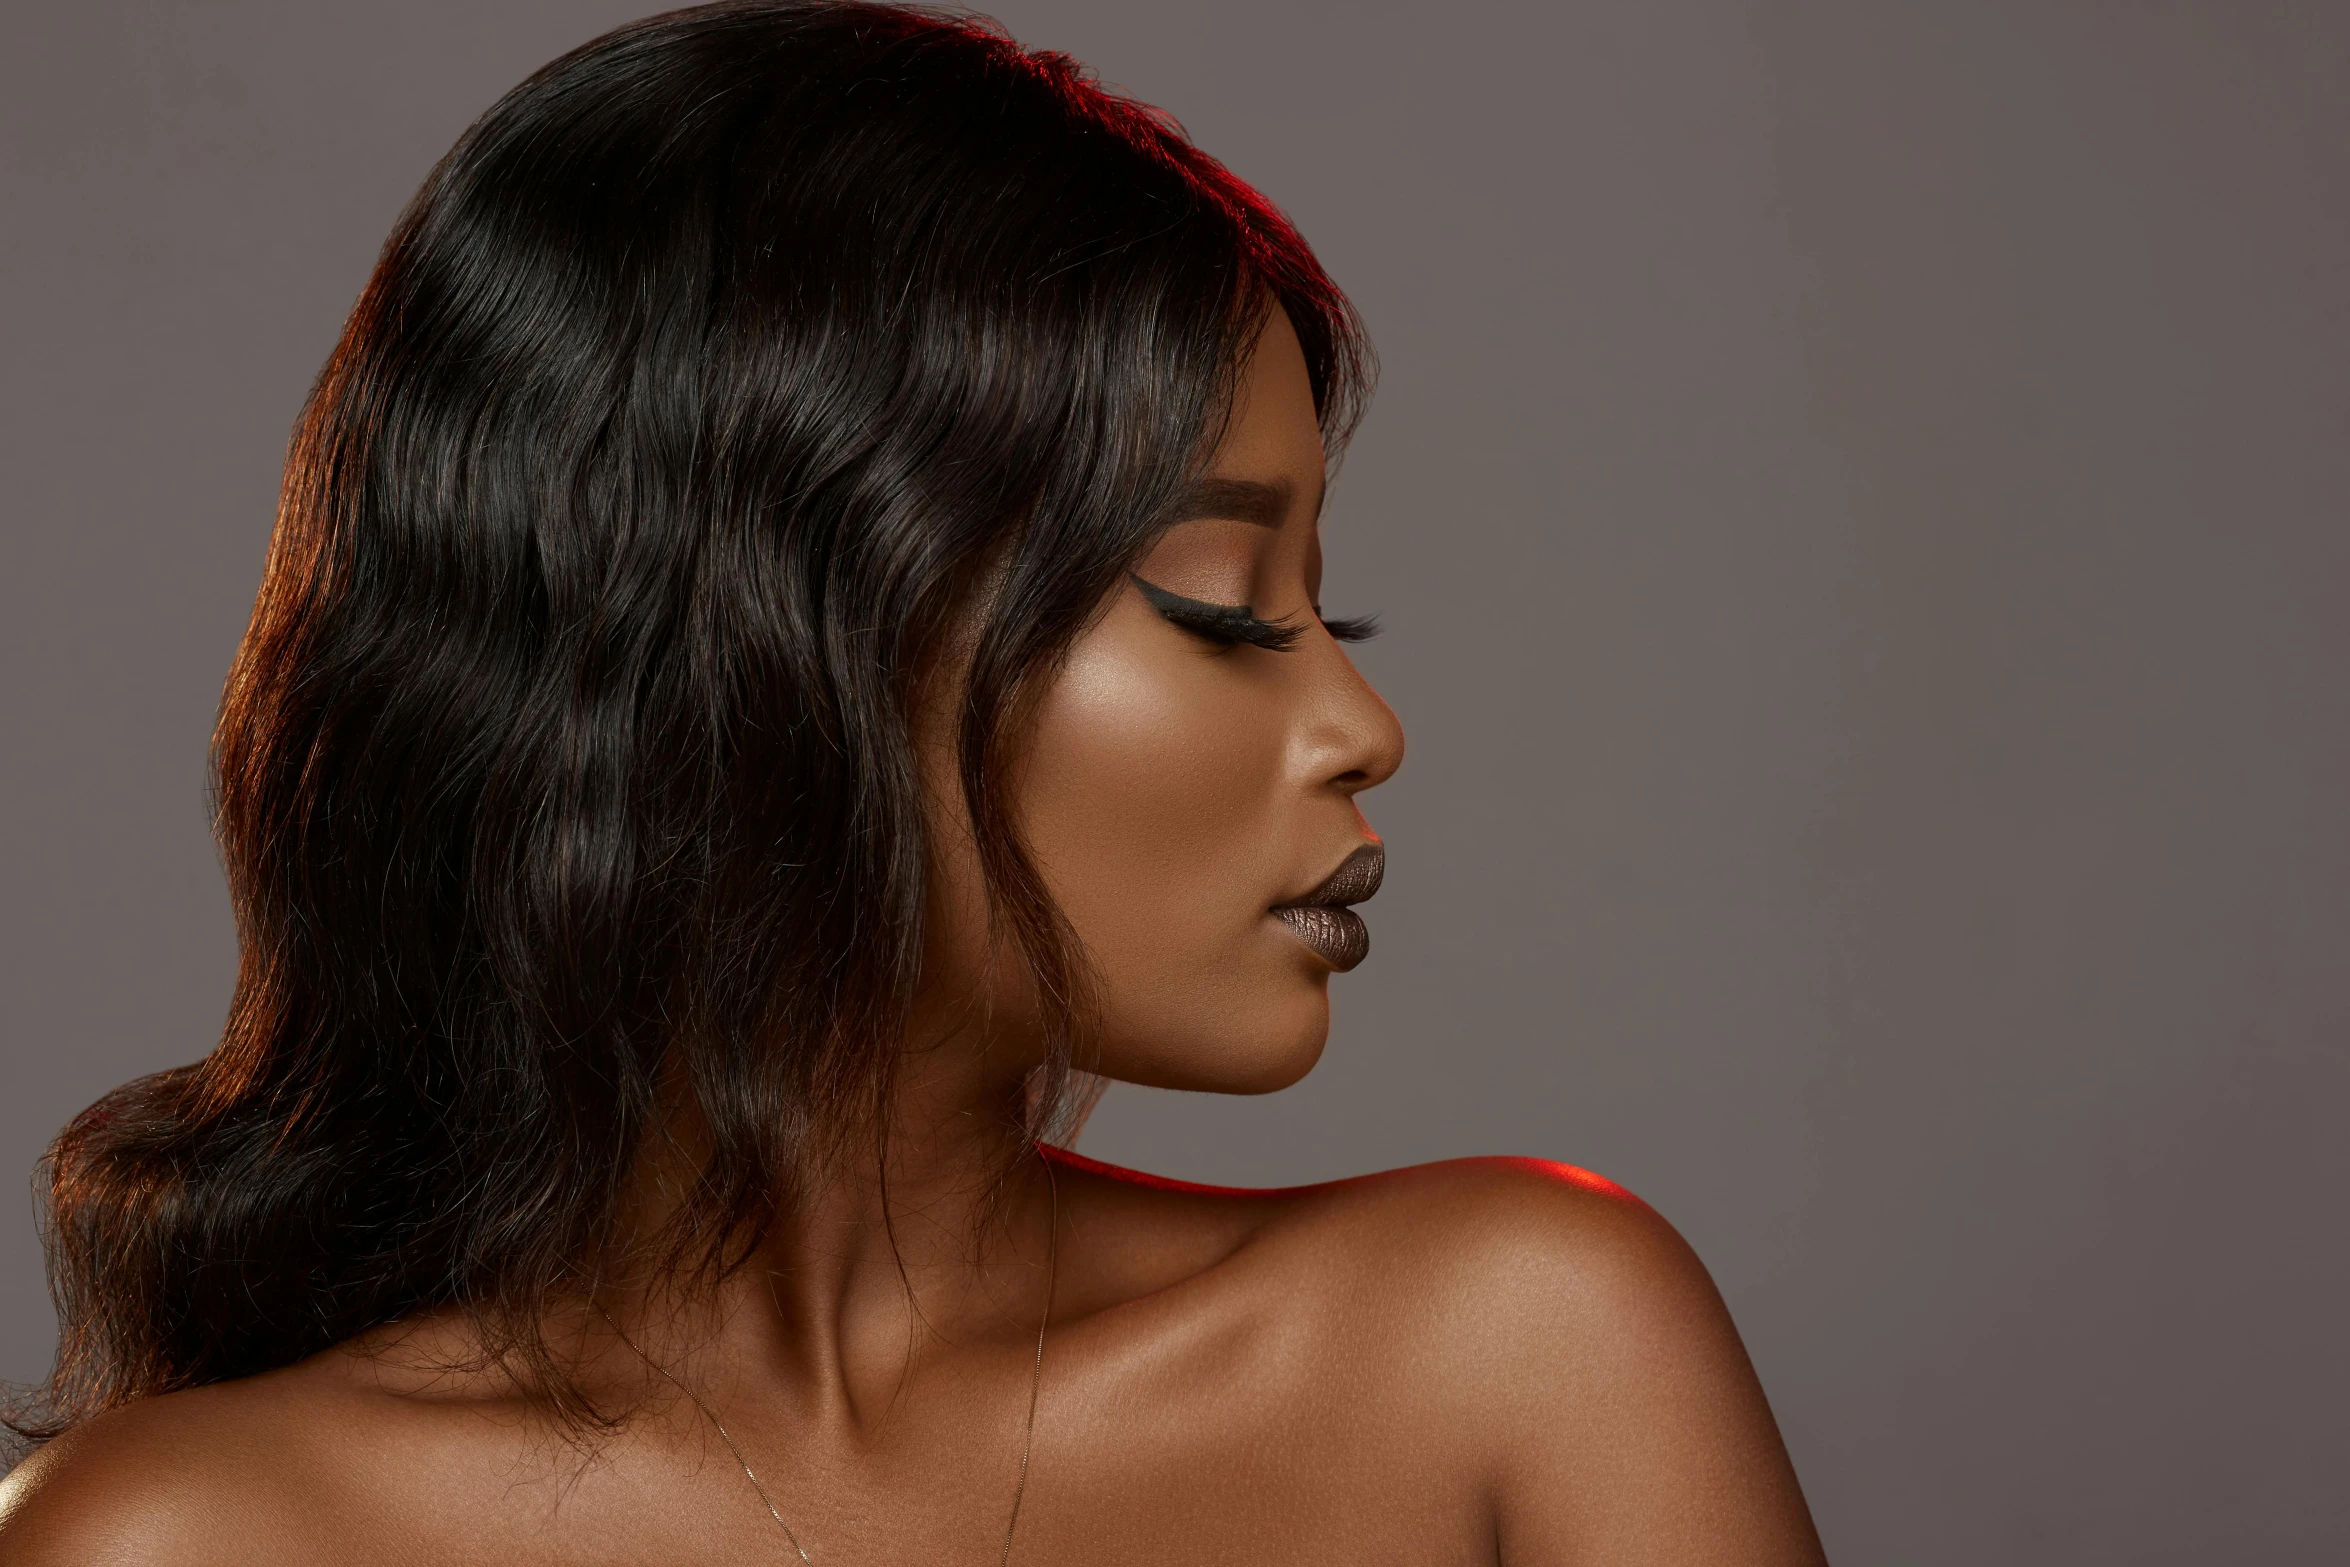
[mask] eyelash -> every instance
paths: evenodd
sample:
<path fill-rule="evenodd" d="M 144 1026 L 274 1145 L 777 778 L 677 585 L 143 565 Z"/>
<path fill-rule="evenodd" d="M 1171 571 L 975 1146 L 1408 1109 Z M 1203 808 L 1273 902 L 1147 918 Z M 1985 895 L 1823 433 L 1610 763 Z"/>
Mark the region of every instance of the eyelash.
<path fill-rule="evenodd" d="M 1156 612 L 1175 625 L 1220 645 L 1232 646 L 1244 643 L 1273 651 L 1290 651 L 1304 634 L 1303 626 L 1263 620 L 1255 616 L 1250 606 L 1218 604 L 1189 598 L 1166 590 L 1130 572 L 1129 576 Z M 1358 642 L 1378 634 L 1375 616 L 1321 620 L 1326 631 L 1337 641 Z"/>

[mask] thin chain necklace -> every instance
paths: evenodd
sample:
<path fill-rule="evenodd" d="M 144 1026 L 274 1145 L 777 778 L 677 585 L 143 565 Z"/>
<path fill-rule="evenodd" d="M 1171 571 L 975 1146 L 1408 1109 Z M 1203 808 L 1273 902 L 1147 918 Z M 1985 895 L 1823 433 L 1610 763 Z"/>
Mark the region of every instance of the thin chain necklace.
<path fill-rule="evenodd" d="M 1048 1246 L 1048 1275 L 1045 1305 L 1037 1336 L 1020 1463 L 998 1567 L 1008 1564 L 1030 1464 L 1035 1416 L 1040 1392 L 1045 1340 L 1057 1278 L 1058 1227 L 1057 1216 L 1057 1183 L 1048 1158 L 1044 1161 L 1052 1200 Z M 794 1553 L 806 1567 L 813 1567 L 813 1562 L 719 1416 L 681 1380 L 645 1352 L 599 1303 L 596 1308 L 625 1344 L 650 1369 L 671 1383 L 705 1416 L 718 1433 Z"/>

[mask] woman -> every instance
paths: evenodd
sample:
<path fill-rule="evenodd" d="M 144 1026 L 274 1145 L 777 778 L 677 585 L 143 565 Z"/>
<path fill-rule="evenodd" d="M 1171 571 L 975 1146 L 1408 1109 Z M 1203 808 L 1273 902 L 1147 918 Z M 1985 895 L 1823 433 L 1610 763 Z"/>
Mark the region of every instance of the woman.
<path fill-rule="evenodd" d="M 66 1336 L 0 1520 L 0 1564 L 230 1561 L 1814 1562 L 1819 1550 L 1765 1402 L 1703 1268 L 1654 1213 L 1596 1176 L 1526 1161 L 1464 1161 L 1286 1192 L 1191 1188 L 1060 1151 L 1085 1099 L 1070 1075 L 1249 1094 L 1296 1082 L 1324 1044 L 1328 977 L 1361 961 L 1383 852 L 1354 803 L 1399 765 L 1403 737 L 1317 604 L 1324 473 L 1365 392 L 1367 357 L 1351 310 L 1280 215 L 1154 114 L 975 23 L 868 5 L 751 2 L 680 12 L 619 30 L 542 70 L 467 132 L 403 217 L 303 415 L 257 612 L 227 689 L 216 747 L 219 814 L 244 954 L 225 1039 L 206 1061 L 121 1088 L 68 1127 L 50 1157 L 52 1271 Z"/>

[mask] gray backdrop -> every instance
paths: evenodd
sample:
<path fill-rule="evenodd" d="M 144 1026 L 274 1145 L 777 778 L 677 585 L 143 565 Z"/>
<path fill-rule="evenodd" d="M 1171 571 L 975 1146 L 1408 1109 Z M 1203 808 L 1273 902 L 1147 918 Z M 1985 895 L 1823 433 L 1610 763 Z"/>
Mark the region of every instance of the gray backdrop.
<path fill-rule="evenodd" d="M 1411 761 L 1368 805 L 1394 853 L 1371 964 L 1341 982 L 1333 1047 L 1305 1086 L 1253 1103 L 1115 1090 L 1085 1142 L 1098 1155 L 1210 1181 L 1292 1182 L 1481 1151 L 1586 1163 L 1653 1200 L 1711 1262 L 1770 1392 L 1831 1552 L 1841 1563 L 2309 1563 L 2346 1561 L 2343 1030 L 2350 1021 L 2350 529 L 2350 6 L 2249 3 L 1452 3 L 1427 9 L 1291 0 L 1012 0 L 1009 23 L 1163 106 L 1291 211 L 1365 311 L 1385 356 L 1385 388 L 1336 493 L 1328 603 L 1391 627 L 1360 656 L 1411 732 Z M 0 1168 L 22 1172 L 63 1118 L 114 1082 L 207 1049 L 229 992 L 233 940 L 200 799 L 208 721 L 260 567 L 285 431 L 399 204 L 468 119 L 544 58 L 645 7 L 618 0 L 11 2 L 0 38 L 0 647 L 0 856 Z M 0 1376 L 38 1374 L 51 1342 L 27 1201 L 0 1202 Z"/>

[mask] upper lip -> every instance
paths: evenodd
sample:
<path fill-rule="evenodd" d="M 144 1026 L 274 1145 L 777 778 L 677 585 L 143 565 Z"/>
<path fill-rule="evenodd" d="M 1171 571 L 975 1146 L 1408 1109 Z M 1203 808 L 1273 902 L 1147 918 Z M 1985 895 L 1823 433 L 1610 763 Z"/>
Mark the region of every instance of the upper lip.
<path fill-rule="evenodd" d="M 1369 842 L 1355 848 L 1340 865 L 1304 896 L 1284 902 L 1275 907 L 1333 907 L 1350 905 L 1366 901 L 1378 892 L 1383 878 L 1385 854 L 1383 843 Z"/>

